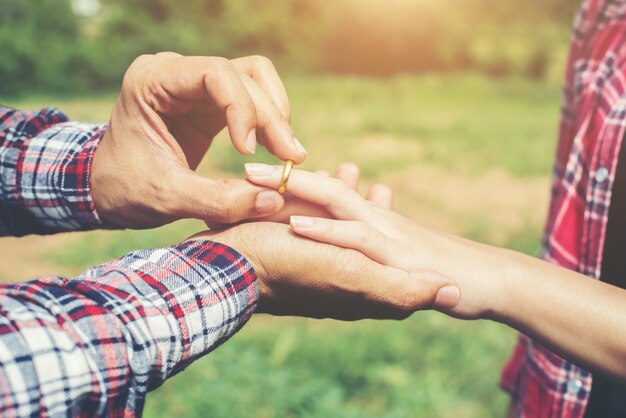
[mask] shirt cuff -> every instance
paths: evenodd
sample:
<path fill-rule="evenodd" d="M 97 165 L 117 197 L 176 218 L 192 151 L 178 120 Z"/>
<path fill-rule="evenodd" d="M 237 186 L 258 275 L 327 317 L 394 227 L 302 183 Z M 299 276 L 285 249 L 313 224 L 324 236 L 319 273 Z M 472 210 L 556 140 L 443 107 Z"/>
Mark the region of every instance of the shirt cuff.
<path fill-rule="evenodd" d="M 93 158 L 96 150 L 107 129 L 107 125 L 88 125 L 69 122 L 58 127 L 68 133 L 74 130 L 76 137 L 69 139 L 73 149 L 68 150 L 67 158 L 60 158 L 58 168 L 51 173 L 53 179 L 52 183 L 55 190 L 55 194 L 59 196 L 61 209 L 67 211 L 67 224 L 65 228 L 76 230 L 94 229 L 105 225 L 96 210 L 91 193 L 90 181 Z"/>
<path fill-rule="evenodd" d="M 165 379 L 181 370 L 197 358 L 215 349 L 238 331 L 251 317 L 257 305 L 259 292 L 256 274 L 251 264 L 237 251 L 223 244 L 202 240 L 196 240 L 165 248 L 134 251 L 119 260 L 87 270 L 78 282 L 89 285 L 112 287 L 117 294 L 124 293 L 129 296 L 121 298 L 128 301 L 128 313 L 118 316 L 125 322 L 123 327 L 133 335 L 132 340 L 142 346 L 156 345 L 158 356 L 138 362 L 135 366 L 150 374 L 155 372 Z M 156 350 L 147 350 L 144 355 L 154 355 Z"/>
<path fill-rule="evenodd" d="M 0 148 L 0 159 L 3 169 L 0 174 L 3 185 L 1 204 L 0 234 L 18 236 L 35 233 L 39 234 L 96 229 L 104 226 L 96 211 L 91 194 L 90 185 L 91 166 L 96 149 L 106 130 L 107 125 L 94 125 L 67 121 L 67 117 L 55 109 L 45 109 L 36 114 L 15 112 L 10 114 L 15 121 L 10 127 L 4 127 L 6 139 Z"/>

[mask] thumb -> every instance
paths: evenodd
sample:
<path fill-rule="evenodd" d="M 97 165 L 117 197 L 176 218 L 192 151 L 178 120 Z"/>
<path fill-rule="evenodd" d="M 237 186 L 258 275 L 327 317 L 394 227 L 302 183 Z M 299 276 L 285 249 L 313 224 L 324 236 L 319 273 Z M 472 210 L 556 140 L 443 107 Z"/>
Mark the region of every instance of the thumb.
<path fill-rule="evenodd" d="M 176 219 L 191 218 L 196 218 L 212 224 L 232 224 L 243 220 L 274 215 L 284 207 L 284 198 L 276 191 L 269 188 L 256 186 L 246 180 L 240 179 L 217 180 L 208 178 L 189 170 L 183 173 L 178 180 L 176 209 L 174 215 Z"/>
<path fill-rule="evenodd" d="M 456 307 L 460 302 L 460 298 L 461 296 L 459 287 L 453 280 L 446 276 L 433 271 L 427 271 L 414 271 L 410 274 L 419 281 L 423 283 L 429 283 L 437 289 L 434 301 L 434 308 L 444 312 L 448 312 Z"/>

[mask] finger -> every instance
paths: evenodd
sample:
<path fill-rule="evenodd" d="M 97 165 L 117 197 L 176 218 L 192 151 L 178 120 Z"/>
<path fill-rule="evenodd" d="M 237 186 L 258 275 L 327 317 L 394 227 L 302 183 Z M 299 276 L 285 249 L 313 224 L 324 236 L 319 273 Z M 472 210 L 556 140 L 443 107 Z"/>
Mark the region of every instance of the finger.
<path fill-rule="evenodd" d="M 156 57 L 163 58 L 178 58 L 182 57 L 182 55 L 178 53 L 171 51 L 163 51 L 155 54 Z"/>
<path fill-rule="evenodd" d="M 461 292 L 459 286 L 450 278 L 437 272 L 431 271 L 414 271 L 410 273 L 415 277 L 419 278 L 421 281 L 428 282 L 440 287 L 436 296 L 433 308 L 453 315 L 452 309 L 459 305 L 461 298 Z"/>
<path fill-rule="evenodd" d="M 327 218 L 334 218 L 326 209 L 302 200 L 287 197 L 284 201 L 284 206 L 276 213 L 268 215 L 264 215 L 243 219 L 242 222 L 237 222 L 235 223 L 258 222 L 260 221 L 265 222 L 288 224 L 290 220 L 291 216 L 301 216 Z M 233 225 L 210 221 L 205 224 L 212 229 L 222 229 Z"/>
<path fill-rule="evenodd" d="M 391 210 L 393 205 L 393 194 L 391 189 L 387 185 L 381 184 L 376 184 L 371 187 L 367 195 L 367 199 L 377 206 L 384 209 Z"/>
<path fill-rule="evenodd" d="M 242 179 L 220 180 L 209 179 L 190 170 L 186 170 L 183 174 L 176 176 L 176 186 L 170 189 L 176 191 L 172 213 L 176 219 L 189 218 L 195 218 L 216 224 L 232 224 L 247 219 L 255 218 L 272 215 L 280 211 L 285 203 L 282 196 L 274 190 L 254 185 Z"/>
<path fill-rule="evenodd" d="M 448 310 L 457 306 L 460 300 L 460 291 L 452 279 L 438 273 L 429 271 L 412 271 L 412 265 L 402 262 L 408 258 L 398 254 L 397 245 L 389 238 L 375 229 L 360 222 L 339 221 L 321 218 L 293 216 L 290 222 L 291 229 L 298 235 L 323 243 L 358 251 L 372 261 L 388 267 L 404 271 L 409 271 L 412 277 L 419 278 L 421 282 L 431 284 L 426 288 L 437 289 L 433 300 L 437 309 Z M 439 289 L 447 288 L 445 292 L 437 293 Z M 379 286 L 377 283 L 372 286 Z"/>
<path fill-rule="evenodd" d="M 366 315 L 375 319 L 405 319 L 415 312 L 420 310 L 431 309 L 436 306 L 438 291 L 450 283 L 447 279 L 437 282 L 422 279 L 419 274 L 404 271 L 385 266 L 381 266 L 373 272 L 378 275 L 374 280 L 370 279 L 369 287 L 370 291 L 366 298 L 365 309 Z"/>
<path fill-rule="evenodd" d="M 311 265 L 307 274 L 310 278 L 309 286 L 315 286 L 309 297 L 296 299 L 287 296 L 293 289 L 281 292 L 279 288 L 277 294 L 280 299 L 280 303 L 272 303 L 271 307 L 261 300 L 259 306 L 260 312 L 267 312 L 280 315 L 297 315 L 318 318 L 331 318 L 350 321 L 370 318 L 375 319 L 404 319 L 416 311 L 433 307 L 439 290 L 444 284 L 423 280 L 417 275 L 382 265 L 358 253 L 350 254 L 343 253 L 333 258 L 331 268 L 323 262 Z M 300 284 L 306 286 L 307 282 Z"/>
<path fill-rule="evenodd" d="M 344 182 L 335 178 L 324 176 L 301 170 L 292 170 L 286 191 L 293 196 L 325 208 L 336 218 L 346 220 L 358 220 L 376 224 L 376 214 L 368 202 Z M 281 180 L 283 167 L 260 164 L 246 164 L 246 175 L 249 181 L 260 186 L 277 188 Z"/>
<path fill-rule="evenodd" d="M 329 211 L 322 207 L 300 199 L 294 198 L 288 195 L 285 199 L 285 203 L 282 209 L 278 213 L 257 219 L 267 222 L 289 223 L 291 216 L 300 216 L 326 218 L 333 218 L 332 214 Z"/>
<path fill-rule="evenodd" d="M 186 100 L 211 100 L 224 115 L 231 139 L 236 149 L 243 154 L 252 154 L 255 150 L 256 141 L 255 128 L 257 124 L 256 108 L 246 88 L 241 80 L 240 75 L 231 62 L 227 59 L 211 57 L 162 57 L 149 76 L 154 78 L 154 85 L 149 86 L 156 91 L 168 93 L 172 98 Z M 168 108 L 160 109 L 156 103 L 157 111 L 167 113 Z"/>
<path fill-rule="evenodd" d="M 389 238 L 376 229 L 361 222 L 351 221 L 342 221 L 320 218 L 301 216 L 292 216 L 290 220 L 290 226 L 293 231 L 299 235 L 321 242 L 359 251 L 371 259 L 385 265 L 400 268 L 405 267 L 396 264 L 395 259 L 398 259 L 397 252 L 393 250 L 394 245 Z"/>
<path fill-rule="evenodd" d="M 343 163 L 339 165 L 336 174 L 336 178 L 341 180 L 348 185 L 352 189 L 356 190 L 358 186 L 360 171 L 359 167 L 355 164 L 351 163 Z"/>
<path fill-rule="evenodd" d="M 241 79 L 254 103 L 256 108 L 257 120 L 257 126 L 262 132 L 265 138 L 264 145 L 272 154 L 283 160 L 291 159 L 297 164 L 302 163 L 306 157 L 306 152 L 304 148 L 295 137 L 289 122 L 285 119 L 269 96 L 248 76 L 243 75 Z"/>
<path fill-rule="evenodd" d="M 273 101 L 285 120 L 290 121 L 290 106 L 286 90 L 272 62 L 268 58 L 260 56 L 252 56 L 231 60 L 238 71 L 242 72 L 252 78 L 257 84 Z"/>

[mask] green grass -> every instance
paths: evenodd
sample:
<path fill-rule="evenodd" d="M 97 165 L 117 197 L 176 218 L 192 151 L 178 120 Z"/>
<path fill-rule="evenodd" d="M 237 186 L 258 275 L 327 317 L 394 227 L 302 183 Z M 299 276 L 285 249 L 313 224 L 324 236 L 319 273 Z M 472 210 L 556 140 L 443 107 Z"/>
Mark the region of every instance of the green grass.
<path fill-rule="evenodd" d="M 317 321 L 257 318 L 232 340 L 169 382 L 148 400 L 146 416 L 225 417 L 357 417 L 361 418 L 404 417 L 477 417 L 502 416 L 506 401 L 495 386 L 501 366 L 514 340 L 512 333 L 493 323 L 464 323 L 447 319 L 436 313 L 422 313 L 400 323 L 367 321 L 354 324 L 344 324 L 328 321 Z"/>
<path fill-rule="evenodd" d="M 502 418 L 507 399 L 497 388 L 499 372 L 515 340 L 515 333 L 501 325 L 484 321 L 465 323 L 434 313 L 420 313 L 403 322 L 366 321 L 354 324 L 296 319 L 257 317 L 229 342 L 184 371 L 148 397 L 146 417 L 377 417 Z M 420 169 L 437 169 L 442 182 L 458 177 L 480 186 L 494 169 L 505 173 L 511 184 L 508 192 L 515 196 L 518 185 L 537 180 L 547 194 L 557 125 L 560 92 L 559 85 L 519 80 L 491 80 L 476 76 L 421 76 L 387 80 L 329 77 L 290 77 L 286 81 L 292 104 L 294 128 L 310 153 L 305 168 L 332 170 L 340 161 L 351 160 L 361 164 L 366 182 L 389 181 L 395 187 L 422 181 Z M 469 238 L 501 244 L 533 255 L 538 249 L 544 208 L 537 208 L 532 201 L 499 208 L 519 224 L 497 223 L 487 203 L 482 207 L 471 190 L 452 190 L 461 196 L 458 203 L 443 196 L 433 201 L 425 193 L 400 196 L 398 206 L 403 213 L 416 218 L 438 219 Z M 114 258 L 134 248 L 167 245 L 181 240 L 203 227 L 199 222 L 185 221 L 151 231 L 91 232 L 71 240 L 45 257 L 49 261 L 78 270 L 92 264 Z M 217 169 L 225 175 L 241 175 L 244 161 L 276 161 L 266 153 L 253 157 L 238 157 L 224 137 L 218 140 L 201 170 Z M 90 100 L 68 100 L 57 104 L 76 119 L 106 121 L 114 96 Z M 38 98 L 13 105 L 34 106 L 55 101 Z"/>

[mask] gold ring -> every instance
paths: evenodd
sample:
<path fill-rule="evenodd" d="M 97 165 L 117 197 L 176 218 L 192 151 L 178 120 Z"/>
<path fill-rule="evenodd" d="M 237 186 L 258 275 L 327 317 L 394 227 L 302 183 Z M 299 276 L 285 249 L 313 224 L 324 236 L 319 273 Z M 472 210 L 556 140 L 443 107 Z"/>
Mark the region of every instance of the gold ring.
<path fill-rule="evenodd" d="M 292 160 L 287 160 L 283 169 L 281 180 L 278 189 L 279 194 L 284 194 L 287 188 L 287 186 L 292 169 L 294 164 Z"/>

